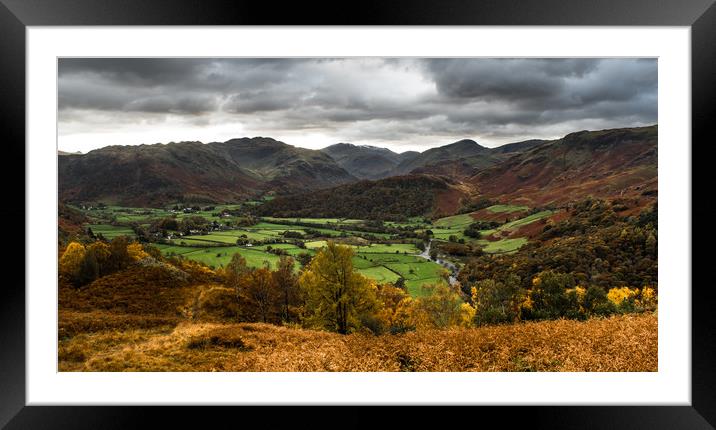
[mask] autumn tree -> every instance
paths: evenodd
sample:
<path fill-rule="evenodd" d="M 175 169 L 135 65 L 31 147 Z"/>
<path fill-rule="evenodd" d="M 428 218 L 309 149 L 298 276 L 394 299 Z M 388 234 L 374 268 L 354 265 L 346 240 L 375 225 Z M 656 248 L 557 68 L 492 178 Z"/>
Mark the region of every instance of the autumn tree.
<path fill-rule="evenodd" d="M 96 249 L 90 248 L 86 250 L 84 257 L 81 262 L 76 278 L 76 285 L 85 285 L 90 283 L 100 276 L 100 268 L 95 250 Z"/>
<path fill-rule="evenodd" d="M 235 253 L 232 257 L 228 265 L 224 269 L 223 274 L 225 284 L 229 287 L 235 289 L 237 300 L 239 296 L 239 281 L 242 276 L 249 271 L 245 258 L 238 253 Z"/>
<path fill-rule="evenodd" d="M 126 268 L 132 261 L 127 249 L 129 242 L 126 236 L 118 236 L 111 241 L 109 246 L 110 248 L 110 256 L 108 262 L 108 268 L 110 272 L 115 272 Z"/>
<path fill-rule="evenodd" d="M 110 246 L 106 243 L 101 241 L 96 241 L 86 247 L 87 253 L 92 253 L 97 262 L 99 272 L 98 276 L 104 276 L 111 273 L 109 270 L 109 262 L 111 254 Z"/>
<path fill-rule="evenodd" d="M 136 261 L 142 260 L 151 256 L 146 252 L 145 252 L 143 247 L 139 242 L 135 242 L 128 245 L 126 249 L 128 255 L 131 260 Z"/>
<path fill-rule="evenodd" d="M 294 270 L 295 262 L 293 258 L 285 256 L 281 256 L 276 270 L 272 273 L 275 286 L 280 295 L 281 307 L 281 316 L 284 321 L 289 322 L 296 313 L 296 308 L 300 302 L 300 293 L 298 285 L 298 278 Z"/>
<path fill-rule="evenodd" d="M 239 278 L 238 283 L 239 306 L 243 317 L 250 321 L 260 321 L 265 323 L 272 322 L 277 322 L 278 306 L 280 295 L 275 285 L 272 273 L 266 266 L 243 273 Z"/>
<path fill-rule="evenodd" d="M 405 290 L 389 284 L 378 285 L 377 298 L 381 305 L 378 316 L 384 328 L 391 333 L 401 333 L 415 328 L 410 318 L 411 314 L 412 299 Z"/>
<path fill-rule="evenodd" d="M 72 278 L 75 278 L 79 272 L 81 264 L 84 258 L 86 251 L 85 246 L 77 242 L 71 242 L 67 247 L 61 257 L 59 263 L 59 270 L 61 274 L 64 274 Z"/>
<path fill-rule="evenodd" d="M 445 284 L 439 284 L 435 285 L 422 285 L 423 295 L 416 300 L 414 311 L 414 317 L 415 325 L 420 328 L 446 328 L 452 326 L 460 325 L 462 320 L 462 313 L 467 310 L 461 305 L 465 304 L 456 288 L 450 286 Z"/>
<path fill-rule="evenodd" d="M 354 254 L 352 248 L 345 246 L 338 245 L 331 241 L 317 253 L 299 279 L 299 284 L 306 296 L 306 302 L 307 324 L 345 334 L 361 327 L 361 318 L 366 314 L 374 313 L 377 307 L 376 292 L 376 286 L 373 281 L 354 271 L 352 260 Z"/>

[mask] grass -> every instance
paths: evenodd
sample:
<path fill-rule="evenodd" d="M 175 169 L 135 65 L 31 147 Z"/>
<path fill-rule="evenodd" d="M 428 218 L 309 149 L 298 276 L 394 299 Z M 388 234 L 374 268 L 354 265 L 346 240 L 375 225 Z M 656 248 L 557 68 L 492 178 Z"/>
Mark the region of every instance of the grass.
<path fill-rule="evenodd" d="M 491 241 L 481 241 L 479 242 L 484 245 L 483 251 L 490 253 L 509 253 L 514 252 L 528 242 L 527 238 L 519 237 L 521 238 L 502 239 L 502 240 L 490 242 Z"/>
<path fill-rule="evenodd" d="M 463 229 L 475 221 L 470 214 L 461 214 L 457 215 L 443 218 L 436 220 L 433 225 L 437 228 L 446 228 L 448 229 L 461 228 Z"/>
<path fill-rule="evenodd" d="M 524 211 L 529 210 L 529 207 L 524 206 L 508 205 L 504 205 L 494 205 L 487 208 L 488 211 L 494 213 L 510 213 Z"/>
<path fill-rule="evenodd" d="M 59 338 L 59 371 L 240 371 L 263 372 L 385 371 L 452 372 L 658 372 L 658 327 L 656 314 L 628 315 L 584 321 L 564 320 L 524 323 L 476 328 L 416 331 L 401 335 L 374 336 L 361 334 L 341 335 L 332 333 L 254 323 L 234 323 L 186 322 L 167 326 L 165 321 L 150 322 L 148 327 L 143 327 L 136 318 L 131 318 L 123 325 L 121 315 L 103 317 L 95 311 L 85 317 L 78 313 L 60 312 L 60 330 L 69 326 L 89 324 L 98 319 L 107 320 L 107 326 Z M 121 332 L 114 328 L 126 326 Z"/>
<path fill-rule="evenodd" d="M 358 272 L 365 276 L 374 280 L 379 283 L 392 283 L 396 281 L 400 278 L 400 275 L 392 271 L 384 266 L 375 266 L 359 269 L 357 269 Z"/>
<path fill-rule="evenodd" d="M 413 243 L 397 243 L 395 244 L 372 244 L 369 246 L 362 246 L 356 247 L 356 253 L 396 253 L 396 251 L 400 253 L 416 254 L 420 252 Z"/>
<path fill-rule="evenodd" d="M 541 211 L 523 218 L 513 221 L 507 223 L 499 227 L 499 230 L 513 230 L 522 226 L 529 224 L 538 220 L 544 218 L 551 216 L 553 212 L 549 210 L 544 210 L 546 211 Z"/>
<path fill-rule="evenodd" d="M 489 241 L 484 239 L 476 240 L 463 234 L 465 227 L 474 221 L 469 214 L 465 214 L 443 218 L 435 222 L 435 225 L 440 227 L 431 229 L 434 238 L 440 240 L 449 240 L 452 235 L 456 241 L 462 239 L 468 243 L 476 243 L 483 246 L 483 250 L 488 253 L 509 253 L 515 251 L 528 242 L 527 238 L 522 237 Z M 483 238 L 491 235 L 495 233 L 513 231 L 523 226 L 550 216 L 554 213 L 548 209 L 504 224 L 496 229 L 486 230 L 482 230 L 481 234 Z M 516 212 L 529 209 L 523 206 L 505 205 L 495 205 L 488 208 L 491 212 L 500 213 L 507 213 Z"/>
<path fill-rule="evenodd" d="M 311 249 L 315 249 L 323 247 L 327 245 L 327 241 L 323 240 L 318 240 L 320 241 L 313 241 L 305 242 L 305 244 L 306 248 Z"/>
<path fill-rule="evenodd" d="M 272 269 L 276 268 L 280 257 L 274 254 L 253 249 L 235 246 L 237 247 L 232 247 L 210 248 L 198 250 L 192 253 L 184 254 L 184 257 L 201 262 L 209 266 L 216 267 L 222 267 L 229 263 L 236 252 L 246 259 L 247 266 L 256 268 L 263 267 L 267 261 Z"/>
<path fill-rule="evenodd" d="M 124 226 L 117 226 L 106 224 L 91 224 L 86 227 L 91 228 L 94 234 L 97 235 L 102 234 L 105 238 L 110 239 L 120 236 L 126 236 L 133 237 L 135 236 L 134 232 L 131 228 Z"/>
<path fill-rule="evenodd" d="M 285 218 L 267 217 L 263 217 L 262 220 L 279 223 L 284 222 L 299 222 L 303 223 L 321 225 L 326 224 L 347 225 L 360 224 L 364 222 L 363 220 L 353 219 L 325 218 Z"/>
<path fill-rule="evenodd" d="M 380 282 L 393 282 L 400 277 L 405 279 L 408 292 L 411 296 L 416 297 L 423 295 L 422 286 L 426 284 L 436 284 L 445 282 L 442 277 L 443 268 L 438 264 L 413 255 L 407 255 L 391 253 L 358 253 L 353 259 L 354 267 L 361 273 Z M 389 271 L 393 275 L 386 275 Z"/>

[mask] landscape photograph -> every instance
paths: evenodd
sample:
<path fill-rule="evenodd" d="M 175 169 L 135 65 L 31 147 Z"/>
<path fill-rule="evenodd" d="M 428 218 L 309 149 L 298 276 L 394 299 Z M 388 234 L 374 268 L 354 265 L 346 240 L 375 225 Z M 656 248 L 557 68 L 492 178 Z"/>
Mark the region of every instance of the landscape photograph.
<path fill-rule="evenodd" d="M 156 58 L 58 58 L 57 122 L 58 215 L 57 246 L 57 366 L 65 372 L 658 372 L 658 63 L 656 58 L 417 58 L 413 57 L 277 58 Z"/>

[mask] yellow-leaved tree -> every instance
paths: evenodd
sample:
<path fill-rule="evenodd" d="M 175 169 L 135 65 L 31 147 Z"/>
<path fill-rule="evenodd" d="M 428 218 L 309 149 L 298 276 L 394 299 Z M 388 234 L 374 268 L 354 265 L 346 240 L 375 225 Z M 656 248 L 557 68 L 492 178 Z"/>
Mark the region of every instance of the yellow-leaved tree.
<path fill-rule="evenodd" d="M 80 266 L 85 256 L 86 251 L 85 246 L 77 242 L 71 242 L 62 255 L 59 262 L 59 269 L 60 273 L 68 275 L 75 278 L 79 272 Z"/>
<path fill-rule="evenodd" d="M 299 279 L 299 284 L 306 297 L 306 321 L 309 325 L 345 334 L 360 328 L 365 320 L 374 315 L 379 306 L 376 296 L 377 287 L 374 282 L 354 271 L 352 260 L 354 254 L 351 247 L 338 245 L 331 241 L 316 254 Z"/>
<path fill-rule="evenodd" d="M 151 256 L 148 253 L 144 251 L 143 247 L 140 243 L 134 242 L 126 246 L 128 256 L 134 261 L 138 261 Z"/>

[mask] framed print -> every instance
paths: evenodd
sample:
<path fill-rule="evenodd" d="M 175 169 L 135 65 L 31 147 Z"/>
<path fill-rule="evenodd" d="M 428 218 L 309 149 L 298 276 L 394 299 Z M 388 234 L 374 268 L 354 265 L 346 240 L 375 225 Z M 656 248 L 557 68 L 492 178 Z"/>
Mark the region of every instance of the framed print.
<path fill-rule="evenodd" d="M 9 428 L 128 426 L 149 412 L 184 420 L 194 411 L 137 407 L 157 405 L 334 405 L 479 405 L 472 413 L 504 417 L 504 405 L 524 413 L 519 423 L 569 428 L 581 426 L 639 428 L 711 428 L 716 421 L 709 289 L 693 279 L 692 246 L 692 189 L 705 182 L 693 179 L 693 141 L 710 138 L 714 90 L 714 7 L 709 1 L 652 5 L 637 1 L 608 4 L 543 2 L 356 5 L 319 19 L 312 6 L 278 8 L 240 1 L 229 6 L 182 2 L 181 13 L 168 15 L 164 3 L 1 1 L 3 72 L 0 79 L 8 160 L 24 160 L 25 193 L 8 201 L 25 215 L 25 272 L 7 286 L 3 307 L 1 423 Z M 230 419 L 234 408 L 222 408 L 211 420 Z M 311 418 L 301 409 L 276 419 Z M 411 408 L 418 419 L 428 410 Z M 363 409 L 343 412 L 357 418 Z"/>

